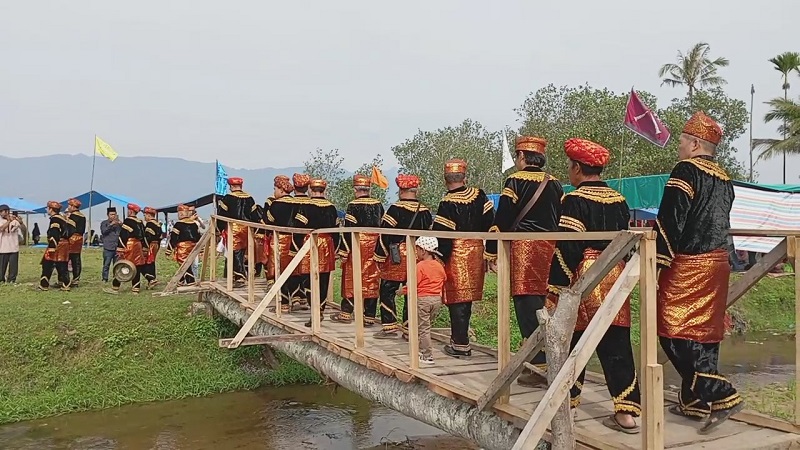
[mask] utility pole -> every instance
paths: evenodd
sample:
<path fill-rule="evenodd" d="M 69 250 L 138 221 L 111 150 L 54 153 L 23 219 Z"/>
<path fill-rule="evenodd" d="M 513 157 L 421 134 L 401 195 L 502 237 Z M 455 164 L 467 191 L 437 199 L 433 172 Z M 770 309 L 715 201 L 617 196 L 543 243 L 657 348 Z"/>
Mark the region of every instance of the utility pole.
<path fill-rule="evenodd" d="M 749 152 L 750 161 L 749 174 L 749 182 L 753 184 L 753 119 L 753 115 L 754 95 L 755 91 L 754 84 L 751 84 L 751 91 L 750 114 L 749 141 L 750 151 Z M 784 172 L 784 180 L 785 178 L 785 170 Z"/>

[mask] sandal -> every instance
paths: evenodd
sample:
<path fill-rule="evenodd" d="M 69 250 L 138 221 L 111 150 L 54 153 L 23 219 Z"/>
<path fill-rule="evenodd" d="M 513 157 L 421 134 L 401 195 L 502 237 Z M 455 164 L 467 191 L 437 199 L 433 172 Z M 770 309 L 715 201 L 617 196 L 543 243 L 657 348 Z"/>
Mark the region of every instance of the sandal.
<path fill-rule="evenodd" d="M 640 434 L 640 426 L 636 425 L 632 427 L 626 427 L 620 424 L 617 420 L 615 414 L 605 418 L 602 422 L 603 425 L 610 429 L 628 434 Z"/>
<path fill-rule="evenodd" d="M 690 420 L 699 422 L 706 420 L 705 416 L 702 417 L 688 414 L 684 412 L 678 404 L 675 404 L 668 408 L 668 411 L 673 414 Z"/>
<path fill-rule="evenodd" d="M 704 425 L 698 431 L 699 434 L 708 434 L 728 419 L 730 418 L 744 409 L 744 403 L 741 402 L 729 409 L 712 412 L 705 421 Z"/>

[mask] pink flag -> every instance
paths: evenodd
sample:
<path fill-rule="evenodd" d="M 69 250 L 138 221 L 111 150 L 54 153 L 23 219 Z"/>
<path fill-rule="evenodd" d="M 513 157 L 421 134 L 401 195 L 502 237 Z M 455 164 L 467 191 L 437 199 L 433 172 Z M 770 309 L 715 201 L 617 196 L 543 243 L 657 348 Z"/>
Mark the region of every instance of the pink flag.
<path fill-rule="evenodd" d="M 669 140 L 671 135 L 670 132 L 660 119 L 641 101 L 636 92 L 632 89 L 630 97 L 627 104 L 624 125 L 632 131 L 654 144 L 664 148 Z"/>

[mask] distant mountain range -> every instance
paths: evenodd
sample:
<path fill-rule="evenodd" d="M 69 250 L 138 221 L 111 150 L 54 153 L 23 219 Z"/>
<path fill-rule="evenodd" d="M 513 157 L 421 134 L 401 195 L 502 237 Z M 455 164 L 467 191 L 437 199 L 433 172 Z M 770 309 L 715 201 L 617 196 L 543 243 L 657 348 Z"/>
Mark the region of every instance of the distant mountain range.
<path fill-rule="evenodd" d="M 124 195 L 138 200 L 144 205 L 158 207 L 191 200 L 213 192 L 215 184 L 215 164 L 168 157 L 119 157 L 113 162 L 99 156 L 96 160 L 94 184 L 94 191 Z M 49 200 L 63 200 L 89 191 L 92 166 L 92 157 L 87 155 L 52 155 L 41 157 L 11 158 L 0 156 L 0 170 L 3 181 L 0 185 L 0 197 L 17 197 L 42 206 Z M 229 176 L 242 176 L 245 180 L 245 190 L 254 196 L 257 201 L 262 202 L 273 192 L 273 178 L 279 174 L 290 175 L 302 171 L 303 167 L 236 169 L 225 167 Z M 105 215 L 105 208 L 98 206 L 93 209 L 93 223 L 96 228 Z M 393 180 L 397 173 L 397 168 L 385 169 L 386 178 Z M 201 214 L 206 215 L 211 212 L 200 210 Z M 115 205 L 119 209 L 122 205 Z"/>

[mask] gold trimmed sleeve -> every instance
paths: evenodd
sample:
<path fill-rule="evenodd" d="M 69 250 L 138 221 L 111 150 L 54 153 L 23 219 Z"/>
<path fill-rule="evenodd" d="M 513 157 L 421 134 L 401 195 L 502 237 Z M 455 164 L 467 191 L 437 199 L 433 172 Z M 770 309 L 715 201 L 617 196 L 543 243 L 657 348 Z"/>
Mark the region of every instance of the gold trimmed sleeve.
<path fill-rule="evenodd" d="M 491 201 L 487 201 L 484 205 L 483 209 L 483 213 L 485 214 L 494 209 L 494 206 L 492 202 Z"/>
<path fill-rule="evenodd" d="M 219 200 L 218 203 L 218 207 L 227 212 L 228 210 L 228 206 L 221 200 Z"/>
<path fill-rule="evenodd" d="M 692 186 L 687 182 L 683 180 L 676 178 L 669 178 L 666 183 L 665 188 L 674 188 L 678 189 L 682 191 L 691 199 L 693 199 L 695 195 L 695 192 Z"/>
<path fill-rule="evenodd" d="M 434 223 L 436 223 L 451 230 L 455 231 L 456 229 L 456 224 L 453 220 L 448 219 L 441 215 L 437 215 L 435 219 L 434 218 Z"/>
<path fill-rule="evenodd" d="M 559 227 L 565 228 L 571 230 L 578 232 L 586 232 L 586 226 L 579 220 L 573 217 L 566 215 L 562 215 L 559 221 Z"/>
<path fill-rule="evenodd" d="M 519 199 L 517 195 L 514 191 L 514 190 L 509 187 L 505 187 L 501 192 L 501 195 L 504 196 L 508 197 L 511 199 L 512 203 L 517 203 Z"/>
<path fill-rule="evenodd" d="M 306 218 L 303 214 L 299 213 L 298 213 L 295 215 L 295 219 L 300 222 L 304 224 L 304 225 L 308 225 L 308 218 Z"/>
<path fill-rule="evenodd" d="M 397 226 L 397 220 L 393 217 L 387 213 L 385 213 L 382 219 L 382 222 L 385 222 L 389 227 L 394 228 Z"/>
<path fill-rule="evenodd" d="M 358 222 L 355 216 L 349 213 L 345 215 L 345 221 L 346 221 L 355 225 L 359 223 Z"/>

